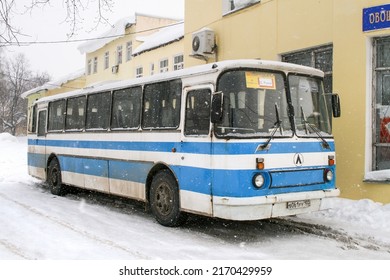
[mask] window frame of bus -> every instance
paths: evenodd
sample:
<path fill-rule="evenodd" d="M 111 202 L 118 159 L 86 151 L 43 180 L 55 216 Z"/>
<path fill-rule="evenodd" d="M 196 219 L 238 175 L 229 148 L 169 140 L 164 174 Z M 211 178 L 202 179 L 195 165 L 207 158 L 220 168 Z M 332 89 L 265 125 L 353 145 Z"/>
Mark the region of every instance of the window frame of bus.
<path fill-rule="evenodd" d="M 48 114 L 46 109 L 44 110 L 39 110 L 37 113 L 38 117 L 37 118 L 37 137 L 46 136 L 47 131 L 46 130 L 47 124 L 47 120 Z M 43 115 L 42 120 L 41 118 L 41 114 Z"/>
<path fill-rule="evenodd" d="M 186 95 L 185 116 L 184 131 L 184 135 L 190 137 L 194 137 L 205 136 L 209 135 L 210 131 L 211 106 L 212 90 L 207 87 L 203 87 L 205 88 L 193 89 L 188 91 Z M 208 106 L 205 111 L 208 111 L 208 125 L 207 131 L 206 133 L 206 129 L 203 130 L 198 127 L 194 127 L 190 128 L 188 126 L 189 117 L 188 115 L 190 110 L 188 108 L 188 103 L 190 98 L 192 97 L 191 94 L 196 94 L 194 93 L 201 94 L 208 94 L 208 102 L 209 100 Z M 198 117 L 198 114 L 199 110 L 197 110 L 195 106 L 197 104 L 192 104 L 193 108 L 192 109 Z"/>
<path fill-rule="evenodd" d="M 140 128 L 141 122 L 141 116 L 143 109 L 142 104 L 143 90 L 141 85 L 137 86 L 119 89 L 117 89 L 112 92 L 111 111 L 110 129 L 113 131 L 133 130 L 137 130 Z M 116 99 L 115 98 L 118 93 L 127 93 L 125 94 L 130 96 L 129 97 L 134 95 L 139 94 L 138 103 L 139 103 L 139 107 L 134 110 L 138 110 L 139 111 L 135 113 L 137 114 L 130 115 L 130 118 L 137 117 L 137 122 L 133 122 L 138 124 L 137 125 L 137 126 L 126 127 L 114 126 L 114 115 L 116 111 L 114 107 Z M 130 123 L 131 125 L 131 120 Z"/>
<path fill-rule="evenodd" d="M 50 133 L 54 133 L 63 132 L 64 130 L 65 125 L 66 109 L 66 99 L 60 99 L 49 102 L 48 106 L 47 119 L 47 132 Z M 56 115 L 56 116 L 61 118 L 60 122 L 55 121 L 54 118 L 52 120 L 52 110 L 54 106 L 54 104 L 56 104 L 61 102 L 62 108 L 63 106 L 61 115 Z M 52 123 L 54 123 L 54 127 L 51 127 Z M 58 110 L 59 106 L 55 108 Z"/>
<path fill-rule="evenodd" d="M 37 124 L 37 104 L 33 104 L 35 105 L 30 106 L 30 111 L 28 121 L 28 132 L 30 133 L 34 133 L 36 132 Z"/>
<path fill-rule="evenodd" d="M 110 129 L 111 113 L 112 92 L 113 91 L 105 91 L 88 94 L 87 97 L 85 126 L 85 130 L 88 131 L 107 131 Z M 107 114 L 107 119 L 105 123 L 107 127 L 91 127 L 88 125 L 92 124 L 91 120 L 96 119 L 95 116 L 90 117 L 90 112 L 91 114 L 93 109 L 97 109 L 97 111 L 98 115 L 100 111 L 99 108 L 105 108 L 103 107 L 91 108 L 91 113 L 90 110 L 91 98 L 92 98 L 99 95 L 105 95 L 103 94 L 107 94 L 109 98 L 108 98 L 107 102 L 97 102 L 98 106 L 102 104 L 109 107 L 104 110 L 108 110 L 106 116 Z"/>
<path fill-rule="evenodd" d="M 81 132 L 85 130 L 86 125 L 86 121 L 87 103 L 87 96 L 85 95 L 78 95 L 80 96 L 76 96 L 68 97 L 66 101 L 66 110 L 65 127 L 65 131 L 68 132 Z M 84 99 L 84 104 L 83 108 L 84 110 L 84 114 L 82 124 L 80 128 L 68 128 L 68 120 L 69 116 L 68 112 L 69 106 L 69 101 L 72 100 L 79 99 L 82 98 Z M 79 107 L 78 109 L 80 109 Z"/>
<path fill-rule="evenodd" d="M 249 139 L 266 138 L 270 138 L 271 132 L 268 133 L 268 134 L 243 137 L 244 134 L 238 135 L 222 135 L 217 132 L 217 126 L 222 122 L 225 113 L 224 109 L 225 97 L 226 93 L 220 90 L 220 81 L 224 74 L 231 72 L 235 72 L 239 71 L 244 72 L 256 72 L 268 74 L 276 74 L 280 75 L 283 81 L 284 89 L 284 96 L 286 104 L 285 112 L 285 116 L 280 116 L 280 120 L 283 117 L 287 117 L 289 126 L 289 130 L 291 130 L 291 134 L 281 135 L 276 135 L 272 137 L 277 138 L 292 138 L 294 134 L 293 127 L 293 123 L 291 119 L 292 112 L 290 106 L 290 99 L 288 89 L 288 82 L 286 73 L 282 71 L 264 68 L 254 68 L 247 67 L 243 68 L 232 68 L 224 71 L 220 73 L 217 79 L 216 84 L 216 91 L 213 95 L 212 104 L 212 109 L 211 122 L 213 123 L 213 127 L 214 135 L 219 139 Z M 277 108 L 279 109 L 279 114 L 281 115 L 281 108 Z"/>
<path fill-rule="evenodd" d="M 178 79 L 176 79 L 161 81 L 144 85 L 143 91 L 142 112 L 141 127 L 145 130 L 176 130 L 179 128 L 181 119 L 181 113 L 182 85 L 183 85 L 182 81 L 179 77 Z M 152 108 L 152 102 L 146 107 L 146 103 L 152 100 L 160 100 L 157 95 L 158 94 L 162 95 L 167 94 L 167 97 L 170 97 L 169 101 L 172 103 L 176 99 L 176 104 L 174 105 L 173 116 L 173 126 L 163 126 L 162 121 L 163 123 L 162 109 L 169 105 L 164 105 L 163 102 L 159 102 L 160 106 L 156 108 Z M 159 90 L 157 94 L 156 92 L 158 90 L 152 90 L 149 94 L 148 90 L 150 87 L 162 85 L 164 88 Z M 161 124 L 158 126 L 153 120 L 153 115 L 157 121 L 159 120 Z M 159 114 L 157 116 L 154 110 L 159 110 Z M 173 92 L 172 89 L 178 90 L 180 87 L 180 91 Z M 148 116 L 146 116 L 147 110 L 151 112 Z M 177 82 L 176 88 L 173 87 Z M 169 91 L 165 90 L 169 87 Z M 177 97 L 175 98 L 171 98 L 172 97 Z M 165 101 L 165 99 L 161 99 Z"/>

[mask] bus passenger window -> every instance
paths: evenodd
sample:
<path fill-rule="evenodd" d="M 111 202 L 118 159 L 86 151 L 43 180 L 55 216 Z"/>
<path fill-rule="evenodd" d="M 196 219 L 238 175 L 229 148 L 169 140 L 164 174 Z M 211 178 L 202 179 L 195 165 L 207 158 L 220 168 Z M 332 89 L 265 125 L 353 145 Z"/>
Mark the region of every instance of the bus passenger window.
<path fill-rule="evenodd" d="M 46 132 L 46 111 L 40 111 L 38 117 L 38 128 L 37 135 L 40 136 L 45 136 Z"/>
<path fill-rule="evenodd" d="M 49 107 L 48 129 L 49 133 L 51 131 L 62 131 L 64 127 L 65 116 L 64 111 L 65 113 L 65 100 L 57 100 L 59 101 L 50 102 Z"/>
<path fill-rule="evenodd" d="M 104 92 L 102 93 L 94 94 L 88 96 L 87 109 L 87 114 L 86 129 L 108 129 L 109 125 L 110 113 L 110 105 L 111 103 L 110 92 Z"/>
<path fill-rule="evenodd" d="M 184 131 L 185 135 L 208 135 L 210 126 L 210 113 L 211 93 L 210 89 L 203 89 L 199 90 L 195 90 L 191 91 L 187 94 L 186 106 L 185 121 L 185 127 Z"/>
<path fill-rule="evenodd" d="M 148 129 L 155 129 L 176 128 L 179 126 L 180 118 L 180 100 L 182 88 L 181 80 L 174 80 L 147 85 L 145 87 L 142 127 Z"/>
<path fill-rule="evenodd" d="M 131 88 L 119 90 L 113 93 L 113 105 L 111 123 L 111 128 L 116 129 L 133 129 L 138 128 L 140 123 L 141 101 L 142 90 L 141 87 L 134 87 L 136 88 Z"/>
<path fill-rule="evenodd" d="M 67 110 L 65 128 L 67 130 L 81 130 L 84 128 L 85 122 L 85 109 L 86 97 L 84 96 L 79 96 L 81 97 L 72 98 L 68 99 L 67 104 Z"/>
<path fill-rule="evenodd" d="M 35 105 L 29 108 L 30 109 L 28 123 L 28 132 L 33 133 L 37 132 L 36 131 L 37 115 L 37 105 Z"/>

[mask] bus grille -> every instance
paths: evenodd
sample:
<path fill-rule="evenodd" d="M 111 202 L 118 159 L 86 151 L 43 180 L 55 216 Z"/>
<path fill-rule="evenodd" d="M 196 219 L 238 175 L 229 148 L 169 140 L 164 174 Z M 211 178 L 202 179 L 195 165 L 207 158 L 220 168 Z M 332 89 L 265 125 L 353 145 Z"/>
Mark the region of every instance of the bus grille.
<path fill-rule="evenodd" d="M 325 183 L 324 178 L 324 169 L 307 169 L 305 170 L 294 170 L 278 171 L 270 172 L 271 178 L 271 188 L 279 188 L 286 187 L 303 186 L 321 184 Z"/>

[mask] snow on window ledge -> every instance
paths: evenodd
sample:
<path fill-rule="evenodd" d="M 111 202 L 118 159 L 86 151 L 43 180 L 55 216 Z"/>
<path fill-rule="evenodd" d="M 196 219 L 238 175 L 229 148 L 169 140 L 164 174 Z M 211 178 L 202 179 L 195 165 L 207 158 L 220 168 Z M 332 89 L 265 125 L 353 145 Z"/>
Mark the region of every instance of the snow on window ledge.
<path fill-rule="evenodd" d="M 231 5 L 230 1 L 232 0 L 223 0 L 223 16 L 225 16 L 231 14 L 248 7 L 261 2 L 261 0 L 233 0 L 234 6 L 234 8 L 233 8 L 229 5 Z"/>
<path fill-rule="evenodd" d="M 364 182 L 375 182 L 390 183 L 390 170 L 381 170 L 379 171 L 373 171 L 365 173 Z"/>

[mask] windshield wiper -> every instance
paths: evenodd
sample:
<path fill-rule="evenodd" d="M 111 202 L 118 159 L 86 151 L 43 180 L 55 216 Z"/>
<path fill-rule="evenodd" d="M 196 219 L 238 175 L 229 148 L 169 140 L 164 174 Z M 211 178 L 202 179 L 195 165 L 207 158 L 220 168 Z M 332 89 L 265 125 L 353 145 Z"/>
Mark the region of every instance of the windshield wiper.
<path fill-rule="evenodd" d="M 278 107 L 276 103 L 275 104 L 275 111 L 276 121 L 273 126 L 273 129 L 271 133 L 269 138 L 268 139 L 263 145 L 259 146 L 258 150 L 264 150 L 268 148 L 269 144 L 274 137 L 275 134 L 278 129 L 280 129 L 280 133 L 282 136 L 282 129 L 281 122 L 280 120 Z"/>
<path fill-rule="evenodd" d="M 304 123 L 305 129 L 306 134 L 308 134 L 308 127 L 312 129 L 315 134 L 321 139 L 322 143 L 322 147 L 330 150 L 330 146 L 329 144 L 321 134 L 321 131 L 313 124 L 312 124 L 306 120 L 306 119 L 302 106 L 300 107 L 301 111 L 301 115 L 303 123 Z"/>

